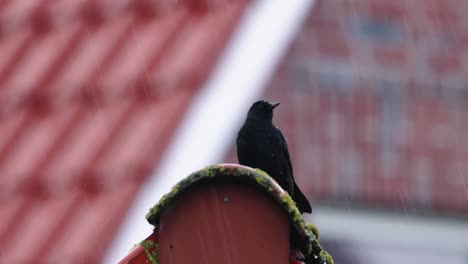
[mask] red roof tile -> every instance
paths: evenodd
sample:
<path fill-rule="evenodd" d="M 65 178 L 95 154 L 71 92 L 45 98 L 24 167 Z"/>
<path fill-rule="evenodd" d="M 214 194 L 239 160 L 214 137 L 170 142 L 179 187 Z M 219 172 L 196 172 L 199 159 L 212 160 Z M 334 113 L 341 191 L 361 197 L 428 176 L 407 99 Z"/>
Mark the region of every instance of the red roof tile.
<path fill-rule="evenodd" d="M 80 263 L 96 263 L 101 259 L 121 220 L 143 181 L 154 169 L 165 146 L 196 91 L 208 75 L 248 1 L 108 1 L 19 0 L 0 2 L 0 219 L 0 263 Z"/>

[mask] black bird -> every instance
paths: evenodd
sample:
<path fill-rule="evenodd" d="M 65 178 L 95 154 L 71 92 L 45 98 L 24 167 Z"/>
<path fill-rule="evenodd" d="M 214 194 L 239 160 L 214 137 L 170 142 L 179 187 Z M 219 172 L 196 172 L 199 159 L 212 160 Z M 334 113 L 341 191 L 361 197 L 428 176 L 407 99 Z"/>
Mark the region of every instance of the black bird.
<path fill-rule="evenodd" d="M 273 115 L 273 109 L 279 105 L 279 103 L 272 103 L 265 101 L 258 101 L 253 104 L 249 110 L 245 121 L 237 136 L 237 154 L 239 163 L 251 167 L 263 170 L 276 180 L 282 188 L 286 190 L 292 197 L 301 213 L 311 213 L 312 211 L 310 204 L 307 199 L 295 183 L 293 175 L 293 171 L 286 141 L 280 130 L 272 123 Z"/>

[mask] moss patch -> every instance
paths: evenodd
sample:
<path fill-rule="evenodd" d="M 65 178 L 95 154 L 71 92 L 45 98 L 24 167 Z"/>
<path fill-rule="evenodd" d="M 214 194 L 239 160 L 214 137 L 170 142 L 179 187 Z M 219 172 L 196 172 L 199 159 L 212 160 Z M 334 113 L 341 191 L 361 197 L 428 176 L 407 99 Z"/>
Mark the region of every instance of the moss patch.
<path fill-rule="evenodd" d="M 153 264 L 158 264 L 158 253 L 159 245 L 153 241 L 151 240 L 143 240 L 140 244 L 143 248 L 147 257 L 148 260 Z"/>

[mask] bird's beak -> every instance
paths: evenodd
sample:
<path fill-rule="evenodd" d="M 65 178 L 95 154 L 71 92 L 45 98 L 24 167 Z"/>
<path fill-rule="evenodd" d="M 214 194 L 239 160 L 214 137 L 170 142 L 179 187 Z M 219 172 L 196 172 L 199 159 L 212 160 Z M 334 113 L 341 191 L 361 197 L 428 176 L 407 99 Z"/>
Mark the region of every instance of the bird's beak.
<path fill-rule="evenodd" d="M 274 102 L 276 103 L 272 103 L 271 106 L 271 110 L 272 110 L 278 106 L 279 105 L 281 104 L 278 102 Z"/>

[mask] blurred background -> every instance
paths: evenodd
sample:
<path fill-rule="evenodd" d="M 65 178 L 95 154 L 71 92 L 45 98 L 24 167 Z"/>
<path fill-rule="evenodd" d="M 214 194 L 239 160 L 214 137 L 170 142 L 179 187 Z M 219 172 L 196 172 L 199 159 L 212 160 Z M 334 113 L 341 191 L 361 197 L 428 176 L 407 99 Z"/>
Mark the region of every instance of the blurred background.
<path fill-rule="evenodd" d="M 296 180 L 311 202 L 314 212 L 307 219 L 318 226 L 324 246 L 339 263 L 438 263 L 457 264 L 468 263 L 468 137 L 464 136 L 468 128 L 468 2 L 464 0 L 290 0 L 193 0 L 135 1 L 1 0 L 0 9 L 0 263 L 115 263 L 152 231 L 143 215 L 173 184 L 193 171 L 218 162 L 236 162 L 234 139 L 250 105 L 259 99 L 282 102 L 275 112 L 274 122 L 283 132 L 288 142 Z"/>

